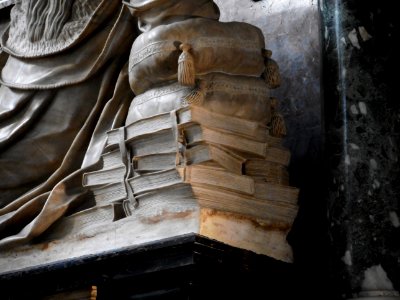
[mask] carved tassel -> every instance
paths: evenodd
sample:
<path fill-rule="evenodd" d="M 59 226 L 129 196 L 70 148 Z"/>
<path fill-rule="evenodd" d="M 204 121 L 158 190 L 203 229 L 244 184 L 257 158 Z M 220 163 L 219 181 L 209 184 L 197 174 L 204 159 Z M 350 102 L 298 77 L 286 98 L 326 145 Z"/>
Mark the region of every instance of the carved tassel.
<path fill-rule="evenodd" d="M 203 102 L 204 98 L 204 93 L 202 89 L 198 87 L 196 87 L 187 95 L 182 99 L 182 104 L 183 106 L 190 105 L 199 105 Z"/>
<path fill-rule="evenodd" d="M 285 123 L 283 116 L 279 113 L 277 111 L 278 101 L 276 98 L 272 97 L 270 98 L 271 102 L 271 110 L 272 114 L 270 126 L 270 133 L 272 136 L 282 138 L 280 137 L 286 136 L 287 132 L 286 126 Z"/>
<path fill-rule="evenodd" d="M 272 58 L 271 60 L 272 51 L 264 49 L 263 49 L 262 53 L 264 57 L 265 66 L 264 77 L 266 83 L 268 87 L 268 88 L 273 89 L 278 88 L 281 84 L 281 79 L 278 64 Z"/>
<path fill-rule="evenodd" d="M 282 115 L 278 113 L 274 113 L 272 116 L 270 134 L 275 137 L 281 137 L 286 136 L 287 132 L 285 123 L 284 119 Z"/>
<path fill-rule="evenodd" d="M 193 55 L 190 52 L 191 48 L 192 49 L 191 45 L 186 43 L 182 43 L 179 48 L 182 52 L 178 60 L 178 80 L 182 85 L 189 86 L 194 86 L 195 84 L 195 68 Z"/>

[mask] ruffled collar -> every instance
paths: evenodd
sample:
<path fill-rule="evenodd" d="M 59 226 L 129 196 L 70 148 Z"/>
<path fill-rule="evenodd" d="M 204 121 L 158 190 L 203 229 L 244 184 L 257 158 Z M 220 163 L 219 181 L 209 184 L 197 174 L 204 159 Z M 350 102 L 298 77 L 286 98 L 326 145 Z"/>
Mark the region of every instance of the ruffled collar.
<path fill-rule="evenodd" d="M 9 28 L 2 36 L 1 43 L 4 51 L 16 57 L 39 57 L 51 55 L 65 50 L 73 46 L 78 43 L 92 32 L 106 19 L 113 13 L 120 3 L 118 0 L 75 0 L 72 6 L 71 17 L 64 26 L 60 34 L 57 38 L 49 40 L 44 39 L 34 42 L 29 41 L 26 20 L 26 16 L 29 2 L 25 0 L 17 2 L 11 11 L 11 20 Z"/>

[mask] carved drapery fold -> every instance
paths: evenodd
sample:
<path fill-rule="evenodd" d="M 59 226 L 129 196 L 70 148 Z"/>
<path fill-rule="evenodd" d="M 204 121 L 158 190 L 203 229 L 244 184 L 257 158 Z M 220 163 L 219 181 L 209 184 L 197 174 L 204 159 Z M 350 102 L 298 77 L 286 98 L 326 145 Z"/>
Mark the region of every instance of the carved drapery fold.
<path fill-rule="evenodd" d="M 28 30 L 26 22 L 28 1 L 20 1 L 12 8 L 10 28 L 5 32 L 2 38 L 3 49 L 9 56 L 1 75 L 3 80 L 0 86 L 0 177 L 5 178 L 0 185 L 0 248 L 23 244 L 42 233 L 69 210 L 85 201 L 83 196 L 87 193 L 81 186 L 81 166 L 88 167 L 97 162 L 104 143 L 104 132 L 122 124 L 127 108 L 126 99 L 133 96 L 127 85 L 127 73 L 121 70 L 126 61 L 130 46 L 135 36 L 135 25 L 127 9 L 118 1 L 76 1 L 72 5 L 70 15 L 57 37 L 44 35 L 42 39 L 32 43 L 28 38 Z"/>

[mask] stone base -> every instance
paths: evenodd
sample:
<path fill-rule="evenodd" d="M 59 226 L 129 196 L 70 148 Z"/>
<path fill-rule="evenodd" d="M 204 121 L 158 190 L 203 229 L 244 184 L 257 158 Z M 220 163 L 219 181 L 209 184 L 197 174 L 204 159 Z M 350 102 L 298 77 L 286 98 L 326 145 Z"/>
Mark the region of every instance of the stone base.
<path fill-rule="evenodd" d="M 139 246 L 147 243 L 180 236 L 187 234 L 198 234 L 224 243 L 231 246 L 252 251 L 258 254 L 266 255 L 275 259 L 286 262 L 292 262 L 292 250 L 286 240 L 286 235 L 289 228 L 263 222 L 240 215 L 198 207 L 196 201 L 182 201 L 165 199 L 164 201 L 155 203 L 151 202 L 142 203 L 132 216 L 112 222 L 112 207 L 101 207 L 88 214 L 82 214 L 64 218 L 36 243 L 6 251 L 0 252 L 0 274 L 12 273 L 23 269 L 42 266 L 47 264 L 64 262 L 73 259 L 82 259 L 86 257 L 135 246 Z"/>
<path fill-rule="evenodd" d="M 204 236 L 217 240 L 229 245 L 243 249 L 250 250 L 258 254 L 266 255 L 285 262 L 293 262 L 293 257 L 292 250 L 286 239 L 289 228 L 275 223 L 269 223 L 256 220 L 236 214 L 213 210 L 205 209 L 201 209 L 200 224 L 200 228 L 199 233 Z"/>
<path fill-rule="evenodd" d="M 191 299 L 257 299 L 264 295 L 272 299 L 297 299 L 298 289 L 294 287 L 298 279 L 293 265 L 272 259 L 266 256 L 233 247 L 193 234 L 189 234 L 118 250 L 77 259 L 72 259 L 58 263 L 52 263 L 18 272 L 0 275 L 1 299 L 17 300 L 22 299 L 64 299 L 60 295 L 81 293 L 96 290 L 98 300 L 111 299 L 172 299 L 176 300 Z"/>

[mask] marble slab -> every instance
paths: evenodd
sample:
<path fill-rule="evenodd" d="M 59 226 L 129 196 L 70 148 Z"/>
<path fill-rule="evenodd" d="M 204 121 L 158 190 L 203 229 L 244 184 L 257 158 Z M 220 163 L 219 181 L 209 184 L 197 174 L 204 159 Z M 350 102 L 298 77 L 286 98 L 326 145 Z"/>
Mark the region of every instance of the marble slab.
<path fill-rule="evenodd" d="M 36 267 L 53 263 L 79 259 L 91 255 L 101 254 L 105 252 L 139 245 L 150 242 L 194 232 L 198 232 L 200 210 L 196 204 L 185 206 L 178 211 L 171 207 L 171 203 L 166 202 L 159 204 L 158 213 L 147 214 L 147 217 L 140 210 L 146 211 L 148 209 L 142 205 L 133 216 L 125 218 L 115 222 L 99 223 L 86 227 L 82 230 L 75 231 L 71 222 L 66 223 L 71 231 L 62 237 L 52 239 L 52 232 L 48 232 L 47 241 L 45 236 L 43 241 L 32 245 L 28 245 L 0 252 L 0 274 L 14 272 L 28 268 Z"/>
<path fill-rule="evenodd" d="M 84 220 L 68 217 L 60 222 L 39 241 L 34 244 L 15 248 L 9 251 L 0 252 L 0 274 L 6 274 L 54 263 L 61 263 L 75 260 L 84 259 L 89 256 L 98 255 L 111 251 L 117 251 L 127 247 L 139 246 L 148 243 L 192 233 L 204 236 L 237 248 L 253 251 L 254 253 L 268 256 L 277 260 L 289 263 L 293 261 L 292 250 L 286 239 L 289 228 L 288 226 L 281 227 L 276 224 L 268 224 L 246 216 L 199 207 L 195 202 L 179 207 L 170 201 L 158 202 L 156 210 L 153 205 L 139 207 L 132 216 L 114 222 L 101 220 L 105 219 L 104 208 L 100 208 L 100 213 Z M 92 219 L 94 224 L 89 224 Z"/>

